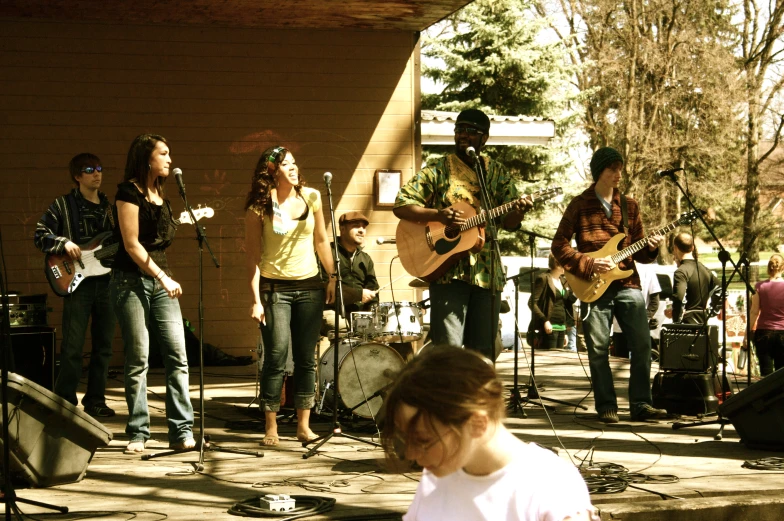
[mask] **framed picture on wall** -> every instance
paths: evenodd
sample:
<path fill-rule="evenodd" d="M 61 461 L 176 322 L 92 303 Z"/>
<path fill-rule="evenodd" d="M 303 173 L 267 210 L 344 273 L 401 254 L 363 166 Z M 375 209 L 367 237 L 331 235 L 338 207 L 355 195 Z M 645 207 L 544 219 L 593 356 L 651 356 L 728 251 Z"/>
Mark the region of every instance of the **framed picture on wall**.
<path fill-rule="evenodd" d="M 375 174 L 376 205 L 381 206 L 393 206 L 398 193 L 402 185 L 402 171 L 398 170 L 394 170 L 378 169 Z"/>

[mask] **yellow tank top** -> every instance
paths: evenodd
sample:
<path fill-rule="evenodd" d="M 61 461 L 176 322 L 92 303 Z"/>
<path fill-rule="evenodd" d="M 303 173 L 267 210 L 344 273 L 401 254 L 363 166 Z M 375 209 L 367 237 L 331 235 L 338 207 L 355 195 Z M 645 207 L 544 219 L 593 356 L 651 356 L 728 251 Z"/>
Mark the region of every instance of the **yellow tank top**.
<path fill-rule="evenodd" d="M 272 279 L 285 280 L 301 280 L 315 276 L 319 273 L 314 244 L 315 212 L 321 212 L 321 201 L 319 191 L 308 187 L 302 187 L 301 194 L 308 207 L 306 218 L 299 220 L 293 220 L 284 215 L 282 223 L 287 232 L 281 235 L 274 232 L 270 216 L 265 215 L 262 227 L 263 251 L 259 267 L 261 276 Z"/>

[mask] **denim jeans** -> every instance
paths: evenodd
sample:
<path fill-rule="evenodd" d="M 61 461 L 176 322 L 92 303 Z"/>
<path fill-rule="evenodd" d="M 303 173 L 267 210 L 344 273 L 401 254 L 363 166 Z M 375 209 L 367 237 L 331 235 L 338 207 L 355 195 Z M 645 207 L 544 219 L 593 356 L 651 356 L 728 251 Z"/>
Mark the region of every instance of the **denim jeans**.
<path fill-rule="evenodd" d="M 638 289 L 611 287 L 598 299 L 592 303 L 581 303 L 582 324 L 586 342 L 595 401 L 595 408 L 599 413 L 612 409 L 617 409 L 617 400 L 613 382 L 613 377 L 609 362 L 609 351 L 610 331 L 613 315 L 616 317 L 625 335 L 631 356 L 628 392 L 631 413 L 635 415 L 643 404 L 651 404 L 650 367 L 651 348 L 650 335 L 643 293 Z"/>
<path fill-rule="evenodd" d="M 448 284 L 440 284 L 434 283 L 430 285 L 430 336 L 434 344 L 441 345 L 463 346 L 476 351 L 491 360 L 495 360 L 495 350 L 491 344 L 490 337 L 493 327 L 498 328 L 500 308 L 501 291 L 497 291 L 493 317 L 490 317 L 491 301 L 491 290 L 456 280 Z"/>
<path fill-rule="evenodd" d="M 84 279 L 73 294 L 64 297 L 62 328 L 63 336 L 60 351 L 60 368 L 54 389 L 55 393 L 75 405 L 78 403 L 76 392 L 83 370 L 83 352 L 88 322 L 90 326 L 92 347 L 88 369 L 87 388 L 81 402 L 85 408 L 105 404 L 105 391 L 109 364 L 112 354 L 112 343 L 114 336 L 116 320 L 109 294 L 109 275 L 98 277 L 92 277 Z"/>
<path fill-rule="evenodd" d="M 294 363 L 294 404 L 296 409 L 311 409 L 315 403 L 315 349 L 319 340 L 323 309 L 325 304 L 325 290 L 309 290 L 274 292 L 262 292 L 260 296 L 265 314 L 265 324 L 261 325 L 264 359 L 262 370 L 262 394 L 260 405 L 263 410 L 269 412 L 279 412 L 283 378 L 288 350 L 290 344 Z"/>
<path fill-rule="evenodd" d="M 540 349 L 563 349 L 566 331 L 558 331 L 554 330 L 548 335 L 543 329 L 539 334 L 539 342 L 537 348 Z"/>
<path fill-rule="evenodd" d="M 576 353 L 577 349 L 577 326 L 570 326 L 572 327 L 567 327 L 566 332 L 567 344 L 565 348 Z"/>
<path fill-rule="evenodd" d="M 753 337 L 756 350 L 760 365 L 760 373 L 763 377 L 769 375 L 778 369 L 784 368 L 784 330 L 769 330 L 757 329 L 754 333 Z"/>
<path fill-rule="evenodd" d="M 169 442 L 174 443 L 193 437 L 192 429 L 194 420 L 193 411 L 189 395 L 189 376 L 182 316 L 178 300 L 170 298 L 157 280 L 147 275 L 114 271 L 110 285 L 111 296 L 121 329 L 125 356 L 125 391 L 129 414 L 126 431 L 132 441 L 144 441 L 150 438 L 150 419 L 147 401 L 147 379 L 149 351 L 151 343 L 161 350 L 165 370 L 166 392 L 165 400 Z"/>

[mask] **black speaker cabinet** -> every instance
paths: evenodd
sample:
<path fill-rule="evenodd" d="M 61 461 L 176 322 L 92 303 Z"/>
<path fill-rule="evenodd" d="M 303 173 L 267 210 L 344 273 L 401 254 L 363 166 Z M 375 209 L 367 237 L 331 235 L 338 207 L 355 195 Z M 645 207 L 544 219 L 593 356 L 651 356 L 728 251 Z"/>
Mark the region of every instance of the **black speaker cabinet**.
<path fill-rule="evenodd" d="M 49 390 L 53 390 L 54 378 L 54 360 L 56 345 L 55 328 L 44 326 L 30 326 L 26 327 L 11 328 L 11 337 L 13 357 L 12 364 L 8 367 L 11 371 L 24 377 L 40 385 Z"/>
<path fill-rule="evenodd" d="M 784 451 L 784 369 L 780 369 L 727 399 L 719 408 L 719 413 L 730 420 L 746 446 L 756 449 Z"/>
<path fill-rule="evenodd" d="M 694 416 L 716 412 L 719 404 L 718 398 L 721 394 L 720 377 L 711 373 L 681 372 L 658 372 L 653 379 L 652 389 L 653 407 L 666 409 L 668 413 Z"/>
<path fill-rule="evenodd" d="M 100 423 L 65 400 L 36 384 L 16 374 L 9 373 L 8 381 L 10 464 L 12 476 L 22 478 L 37 488 L 79 481 L 84 477 L 89 463 L 96 449 L 108 445 L 113 435 Z M 0 452 L 3 443 L 0 436 Z"/>
<path fill-rule="evenodd" d="M 706 331 L 702 325 L 672 324 L 665 324 L 661 331 L 660 340 L 660 359 L 659 363 L 660 369 L 666 370 L 692 372 L 705 372 L 718 364 L 718 327 L 714 325 L 709 325 Z"/>

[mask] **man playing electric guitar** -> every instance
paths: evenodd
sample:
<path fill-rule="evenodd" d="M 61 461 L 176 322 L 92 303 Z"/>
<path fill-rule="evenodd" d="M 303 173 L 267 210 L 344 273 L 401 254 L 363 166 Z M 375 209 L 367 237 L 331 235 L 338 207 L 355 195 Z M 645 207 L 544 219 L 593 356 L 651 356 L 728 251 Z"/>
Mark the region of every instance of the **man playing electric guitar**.
<path fill-rule="evenodd" d="M 105 403 L 105 392 L 109 361 L 111 357 L 116 320 L 108 292 L 109 274 L 84 279 L 76 291 L 64 297 L 62 324 L 62 340 L 60 354 L 60 370 L 54 388 L 55 393 L 74 404 L 78 404 L 76 391 L 82 374 L 82 355 L 88 323 L 92 317 L 91 329 L 92 347 L 88 372 L 87 389 L 82 401 L 85 412 L 95 417 L 110 417 L 116 413 Z M 38 221 L 34 236 L 35 246 L 45 253 L 67 253 L 76 263 L 81 257 L 81 250 L 77 244 L 83 244 L 99 234 L 113 229 L 115 220 L 112 211 L 112 206 L 104 193 L 99 191 L 102 181 L 102 167 L 99 158 L 89 153 L 83 153 L 74 157 L 69 164 L 70 175 L 77 187 L 68 194 L 57 198 Z"/>
<path fill-rule="evenodd" d="M 497 290 L 494 317 L 488 316 L 491 305 L 491 286 L 490 273 L 491 245 L 486 243 L 478 253 L 472 253 L 461 259 L 430 285 L 430 337 L 435 344 L 461 345 L 478 351 L 490 359 L 496 358 L 490 341 L 491 327 L 497 326 L 501 292 L 505 278 L 500 259 L 496 259 L 494 284 Z M 470 146 L 478 153 L 489 137 L 490 120 L 481 110 L 469 109 L 458 114 L 455 126 L 455 152 L 433 162 L 414 176 L 401 188 L 395 203 L 394 213 L 398 218 L 416 222 L 438 221 L 446 225 L 463 225 L 466 221 L 462 212 L 449 207 L 459 202 L 470 203 L 478 212 L 481 207 L 479 185 L 474 169 L 475 159 L 468 155 L 467 150 Z M 481 157 L 486 173 L 490 204 L 494 206 L 517 200 L 514 210 L 506 214 L 502 221 L 503 228 L 510 230 L 518 228 L 524 214 L 533 204 L 526 199 L 520 199 L 512 178 L 503 166 L 485 157 Z"/>
<path fill-rule="evenodd" d="M 614 280 L 594 302 L 581 302 L 581 315 L 588 353 L 596 410 L 602 423 L 618 423 L 618 407 L 609 360 L 610 327 L 615 314 L 627 338 L 631 357 L 629 388 L 630 415 L 633 422 L 667 417 L 666 411 L 651 407 L 650 362 L 651 352 L 647 314 L 639 277 L 633 260 L 646 264 L 655 260 L 658 255 L 658 245 L 663 237 L 653 234 L 644 246 L 631 257 L 622 260 L 617 264 L 620 269 L 633 271 L 629 277 Z M 570 202 L 562 218 L 552 244 L 553 254 L 566 271 L 582 279 L 601 276 L 617 268 L 610 258 L 594 258 L 588 254 L 598 251 L 619 232 L 627 234 L 617 249 L 622 249 L 644 238 L 644 232 L 638 204 L 632 199 L 621 195 L 618 189 L 624 164 L 622 156 L 614 148 L 606 147 L 595 151 L 590 163 L 591 175 L 596 182 Z M 569 244 L 574 234 L 577 244 L 576 250 Z"/>

